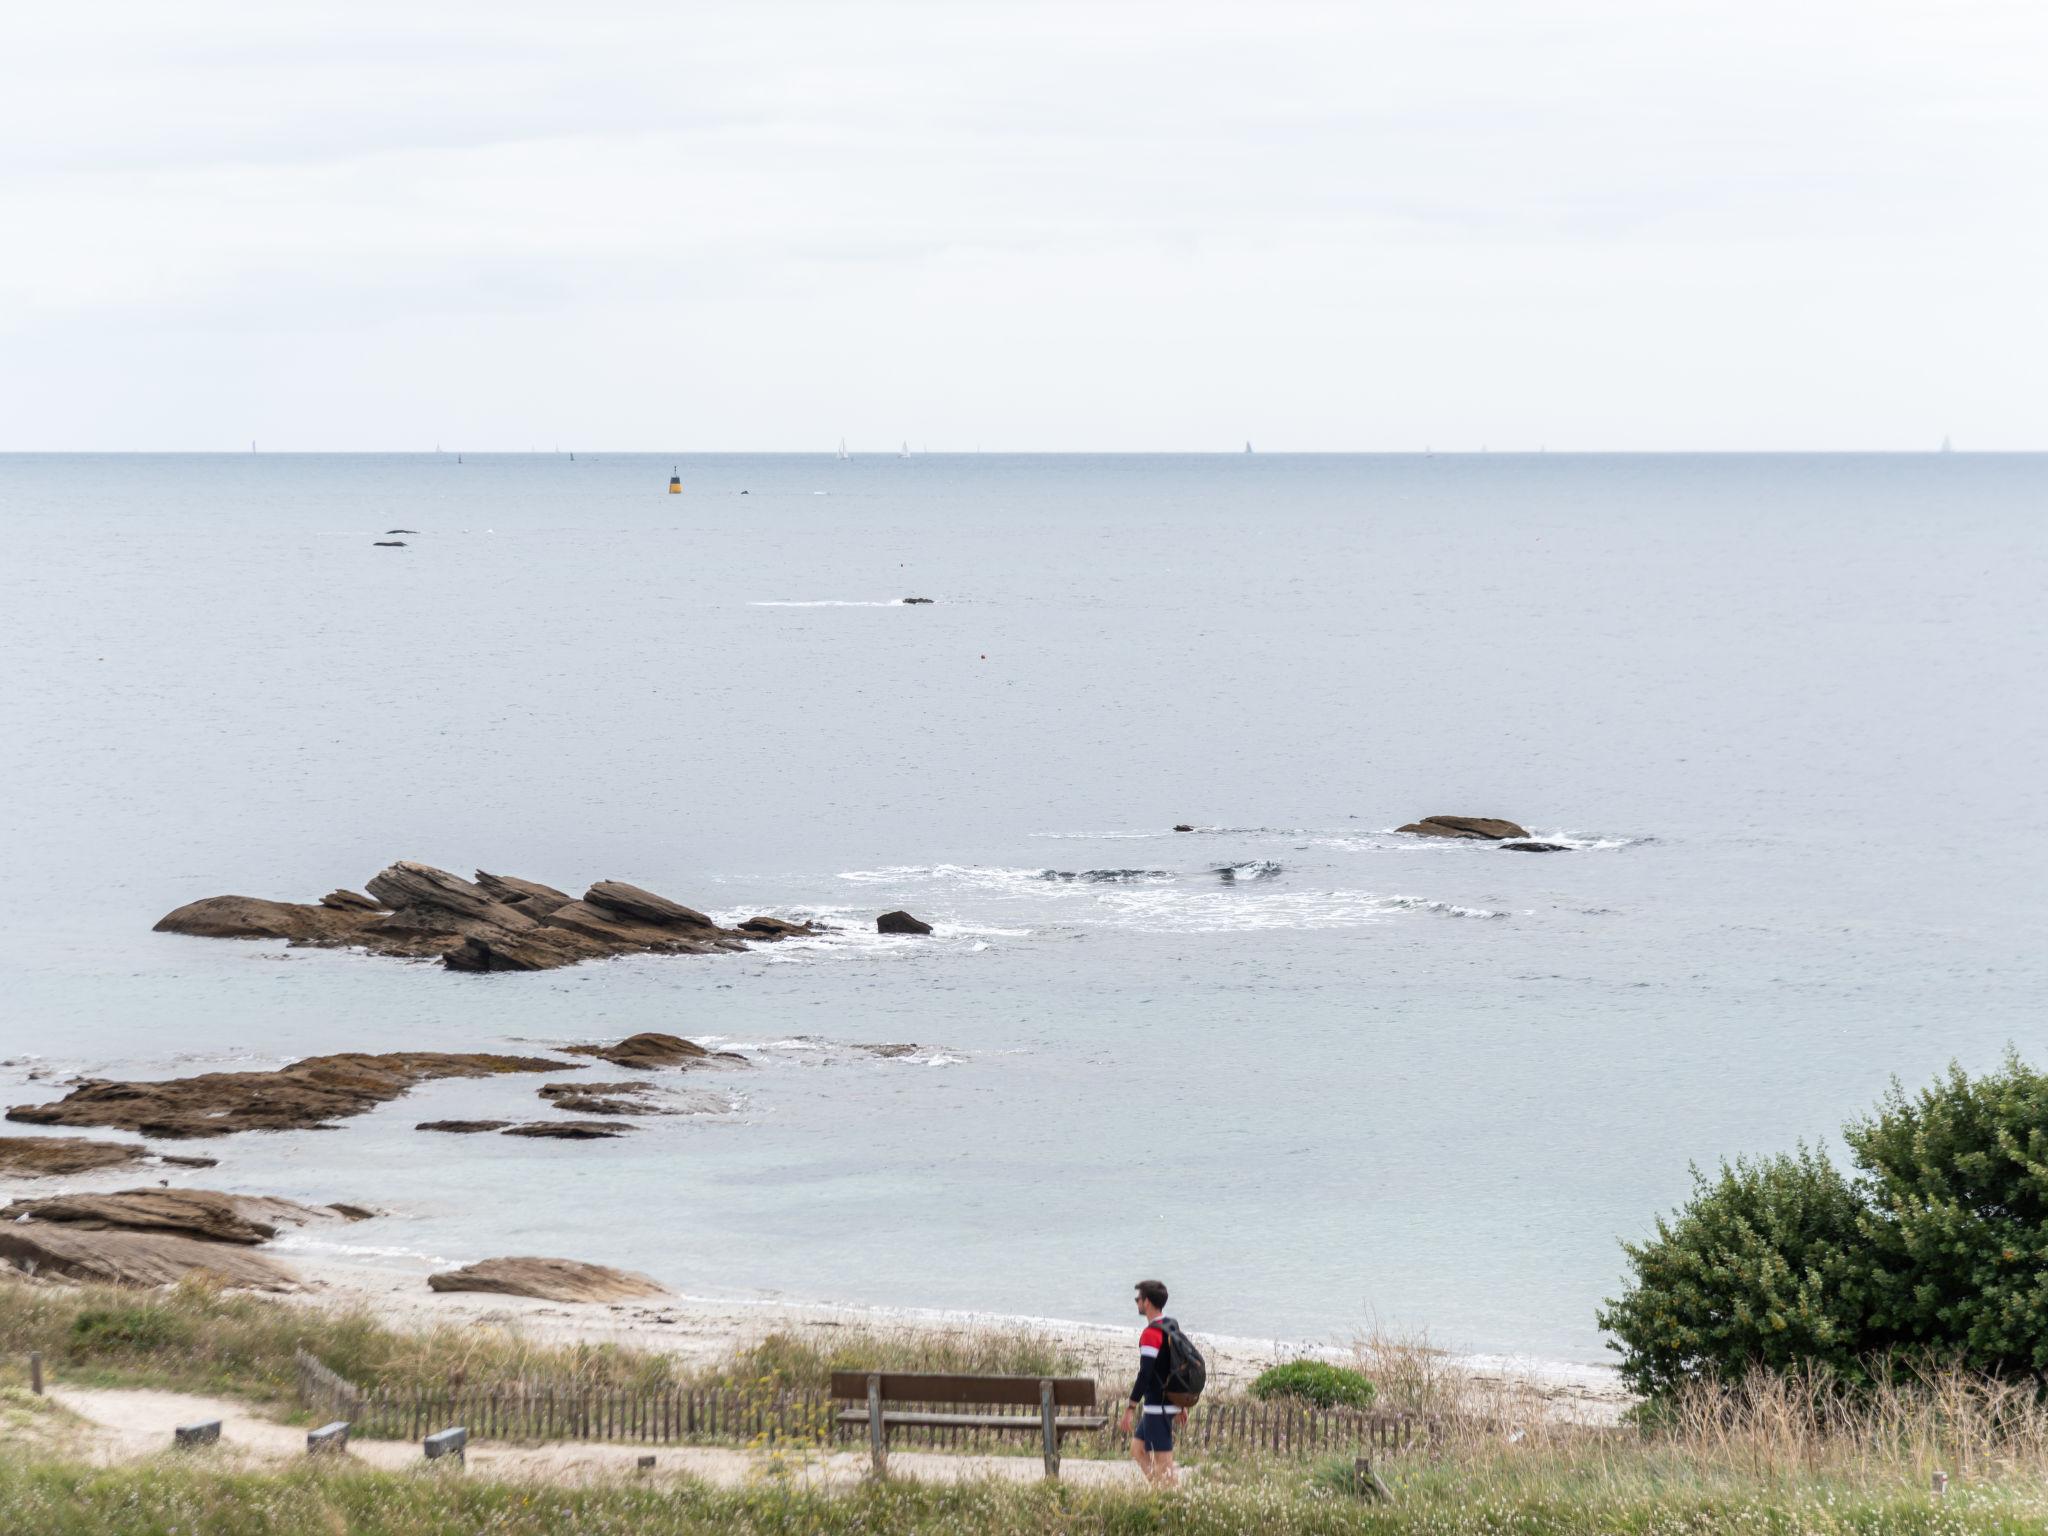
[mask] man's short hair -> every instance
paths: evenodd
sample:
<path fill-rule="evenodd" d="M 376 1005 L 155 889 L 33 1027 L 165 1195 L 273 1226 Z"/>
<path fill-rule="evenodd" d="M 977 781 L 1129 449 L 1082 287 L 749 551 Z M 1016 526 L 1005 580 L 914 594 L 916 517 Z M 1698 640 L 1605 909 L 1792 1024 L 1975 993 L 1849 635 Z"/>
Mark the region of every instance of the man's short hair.
<path fill-rule="evenodd" d="M 1163 1309 L 1168 1302 L 1168 1289 L 1164 1283 L 1155 1279 L 1147 1279 L 1136 1282 L 1135 1289 L 1137 1295 L 1154 1306 Z"/>

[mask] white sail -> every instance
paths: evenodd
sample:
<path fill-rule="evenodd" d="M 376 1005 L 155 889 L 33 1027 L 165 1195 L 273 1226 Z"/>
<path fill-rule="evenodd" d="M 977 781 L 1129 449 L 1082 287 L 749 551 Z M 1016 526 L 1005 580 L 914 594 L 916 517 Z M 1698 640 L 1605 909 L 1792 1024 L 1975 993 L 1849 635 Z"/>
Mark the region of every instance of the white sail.
<path fill-rule="evenodd" d="M 837 450 L 836 457 L 841 460 L 845 460 L 850 458 L 845 439 L 842 436 Z"/>

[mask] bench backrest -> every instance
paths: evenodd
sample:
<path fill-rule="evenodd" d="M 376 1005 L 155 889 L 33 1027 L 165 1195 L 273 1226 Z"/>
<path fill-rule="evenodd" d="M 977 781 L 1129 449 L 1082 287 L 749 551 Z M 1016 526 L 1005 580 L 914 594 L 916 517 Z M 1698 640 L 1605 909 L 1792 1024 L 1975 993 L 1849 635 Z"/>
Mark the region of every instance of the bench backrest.
<path fill-rule="evenodd" d="M 974 1405 L 1040 1405 L 1042 1378 L 1021 1376 L 983 1376 L 924 1373 L 882 1372 L 880 1378 L 881 1401 L 892 1403 L 929 1403 Z M 1092 1378 L 1052 1378 L 1055 1405 L 1064 1408 L 1093 1408 L 1096 1403 L 1096 1384 Z M 869 1372 L 836 1371 L 831 1374 L 831 1392 L 835 1399 L 867 1400 Z"/>

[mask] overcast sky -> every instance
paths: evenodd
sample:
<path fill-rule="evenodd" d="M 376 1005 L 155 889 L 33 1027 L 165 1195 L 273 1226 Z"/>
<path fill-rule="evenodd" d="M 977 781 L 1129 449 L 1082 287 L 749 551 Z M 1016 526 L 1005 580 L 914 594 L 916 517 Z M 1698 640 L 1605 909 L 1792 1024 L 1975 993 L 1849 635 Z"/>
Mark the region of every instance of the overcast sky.
<path fill-rule="evenodd" d="M 67 3 L 10 7 L 0 57 L 0 448 L 21 449 L 638 448 L 664 450 L 876 448 L 1152 449 L 1696 448 L 2048 448 L 2048 4 L 1867 0 L 1354 0 L 1354 4 L 1036 3 L 445 3 Z"/>

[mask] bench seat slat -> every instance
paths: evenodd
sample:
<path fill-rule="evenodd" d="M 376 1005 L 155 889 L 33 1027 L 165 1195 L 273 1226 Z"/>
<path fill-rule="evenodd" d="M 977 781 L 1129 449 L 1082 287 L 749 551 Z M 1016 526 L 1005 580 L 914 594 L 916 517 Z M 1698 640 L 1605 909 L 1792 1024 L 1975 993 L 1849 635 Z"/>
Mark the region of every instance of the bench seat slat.
<path fill-rule="evenodd" d="M 1039 1432 L 1043 1421 L 1037 1416 L 1004 1416 L 905 1411 L 885 1411 L 882 1416 L 884 1426 L 954 1427 Z M 1105 1416 L 1059 1417 L 1054 1422 L 1061 1432 L 1078 1432 L 1100 1430 L 1109 1422 Z M 837 1421 L 846 1424 L 868 1424 L 869 1415 L 866 1409 L 841 1411 Z"/>

